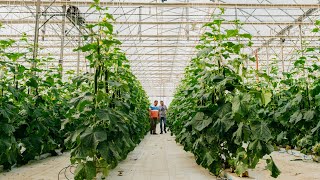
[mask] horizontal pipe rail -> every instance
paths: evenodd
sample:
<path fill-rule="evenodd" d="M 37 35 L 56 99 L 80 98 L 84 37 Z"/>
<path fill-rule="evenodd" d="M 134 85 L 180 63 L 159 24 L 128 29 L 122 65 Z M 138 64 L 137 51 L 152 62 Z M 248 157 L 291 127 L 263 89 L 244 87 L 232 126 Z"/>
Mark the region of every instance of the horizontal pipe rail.
<path fill-rule="evenodd" d="M 139 24 L 144 25 L 170 25 L 189 24 L 193 24 L 191 25 L 198 24 L 205 24 L 211 22 L 209 21 L 175 21 L 177 22 L 166 21 L 160 22 L 162 21 L 115 21 L 117 22 L 113 22 L 113 24 L 118 24 L 122 25 L 124 24 L 131 25 L 135 25 Z M 247 25 L 272 25 L 276 26 L 283 25 L 301 25 L 305 26 L 310 25 L 314 25 L 314 22 L 241 22 L 242 24 Z M 28 19 L 1 19 L 0 22 L 3 24 L 34 24 L 36 20 Z M 43 20 L 40 20 L 39 23 L 43 24 L 44 23 L 55 24 L 59 24 L 63 21 L 61 20 L 51 20 L 47 22 Z M 231 22 L 223 22 L 223 24 L 229 25 L 233 25 L 235 23 Z M 96 23 L 99 21 L 88 21 L 86 23 Z M 67 24 L 69 23 L 70 24 L 72 22 L 66 22 Z"/>
<path fill-rule="evenodd" d="M 248 3 L 210 3 L 156 3 L 144 2 L 146 3 L 140 2 L 100 2 L 100 5 L 104 6 L 113 7 L 146 7 L 169 8 L 233 8 L 231 9 L 238 8 L 243 8 L 256 9 L 263 8 L 261 9 L 272 8 L 301 9 L 320 8 L 320 4 L 270 4 Z M 83 1 L 79 0 L 69 1 L 63 0 L 61 1 L 57 1 L 53 3 L 50 1 L 41 1 L 41 6 L 48 6 L 52 4 L 52 6 L 72 5 L 77 6 L 89 6 L 93 3 L 90 1 Z M 0 0 L 0 5 L 24 6 L 26 5 L 31 6 L 36 6 L 36 2 L 31 0 L 11 1 L 13 0 Z"/>
<path fill-rule="evenodd" d="M 115 35 L 116 38 L 131 38 L 135 37 L 148 38 L 198 38 L 202 35 L 145 35 L 133 34 L 131 35 Z M 287 35 L 289 36 L 282 35 L 276 36 L 264 35 L 260 35 L 254 36 L 253 34 L 252 38 L 276 38 L 291 39 L 300 38 L 300 36 L 298 35 Z M 2 34 L 1 36 L 0 34 L 0 38 L 18 38 L 23 36 L 21 35 L 6 35 Z M 62 36 L 60 35 L 54 35 L 46 34 L 48 35 L 43 35 L 43 37 L 52 38 L 59 38 Z M 320 38 L 320 36 L 318 35 L 305 35 L 301 37 L 304 38 Z M 66 37 L 74 38 L 79 37 L 78 35 L 66 35 Z M 34 37 L 34 35 L 27 35 L 25 36 L 29 38 Z M 134 41 L 138 41 L 140 40 L 136 40 Z"/>

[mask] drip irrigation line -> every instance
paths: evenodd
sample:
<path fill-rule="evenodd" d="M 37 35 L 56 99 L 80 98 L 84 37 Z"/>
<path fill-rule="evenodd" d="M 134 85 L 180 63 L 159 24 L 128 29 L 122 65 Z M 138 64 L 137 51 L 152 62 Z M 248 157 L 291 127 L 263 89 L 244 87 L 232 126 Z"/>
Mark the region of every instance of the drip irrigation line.
<path fill-rule="evenodd" d="M 68 167 L 70 172 L 70 173 L 74 175 L 75 174 L 71 171 L 71 167 L 75 167 L 71 164 L 61 169 L 58 174 L 58 180 L 60 180 L 60 175 L 62 172 L 63 171 L 64 171 L 64 175 L 67 180 L 71 180 L 67 177 L 67 173 L 66 175 Z"/>
<path fill-rule="evenodd" d="M 73 166 L 70 166 L 69 171 L 73 176 L 74 174 L 71 170 L 72 167 L 75 167 Z"/>
<path fill-rule="evenodd" d="M 72 165 L 69 165 L 66 169 L 65 167 L 64 174 L 65 178 L 68 180 L 69 180 L 69 179 L 66 174 L 67 169 Z"/>
<path fill-rule="evenodd" d="M 295 154 L 291 148 L 291 152 L 290 154 L 288 149 L 288 151 L 284 150 L 285 151 L 281 150 L 277 151 L 277 152 L 282 154 L 283 153 L 284 153 L 295 156 L 296 152 Z M 300 152 L 299 153 L 303 155 L 303 160 L 312 160 L 312 156 L 313 157 L 311 154 L 311 158 L 308 158 L 307 159 L 308 155 L 304 154 Z"/>

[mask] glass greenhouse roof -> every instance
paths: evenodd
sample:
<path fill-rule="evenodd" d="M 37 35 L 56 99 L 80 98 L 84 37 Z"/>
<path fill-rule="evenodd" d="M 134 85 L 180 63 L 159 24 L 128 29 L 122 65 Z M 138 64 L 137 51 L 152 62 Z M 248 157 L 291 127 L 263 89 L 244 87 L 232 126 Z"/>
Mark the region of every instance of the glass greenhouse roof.
<path fill-rule="evenodd" d="M 225 8 L 224 20 L 240 20 L 243 24 L 240 31 L 252 34 L 254 45 L 245 52 L 258 56 L 260 68 L 267 68 L 273 58 L 283 59 L 283 69 L 290 68 L 289 64 L 295 56 L 295 52 L 303 46 L 311 46 L 318 45 L 318 38 L 311 31 L 314 27 L 314 22 L 318 19 L 320 6 L 318 0 L 225 0 L 221 1 L 215 0 L 168 0 L 164 2 L 160 0 L 149 1 L 135 0 L 101 0 L 102 4 L 109 7 L 109 12 L 116 18 L 115 27 L 117 38 L 123 42 L 121 48 L 125 51 L 130 62 L 134 73 L 138 78 L 151 98 L 160 98 L 170 100 L 176 87 L 183 76 L 184 69 L 191 58 L 195 56 L 196 52 L 194 47 L 198 44 L 200 35 L 207 30 L 201 26 L 205 23 L 210 21 L 211 15 L 217 12 L 219 7 Z M 59 59 L 63 60 L 64 70 L 89 71 L 88 63 L 85 59 L 85 54 L 72 51 L 81 43 L 79 36 L 84 33 L 78 25 L 72 23 L 72 19 L 64 18 L 64 6 L 67 10 L 71 5 L 79 8 L 81 15 L 88 23 L 97 21 L 97 14 L 91 9 L 89 10 L 91 0 L 47 0 L 16 0 L 0 0 L 0 22 L 5 26 L 1 30 L 0 39 L 6 38 L 19 39 L 25 32 L 31 45 L 35 39 L 36 7 L 38 2 L 40 7 L 39 26 L 39 56 L 52 56 L 56 60 L 46 66 L 57 66 Z M 224 24 L 223 28 L 228 29 L 233 28 L 233 24 Z M 22 51 L 26 49 L 27 45 L 14 48 Z"/>

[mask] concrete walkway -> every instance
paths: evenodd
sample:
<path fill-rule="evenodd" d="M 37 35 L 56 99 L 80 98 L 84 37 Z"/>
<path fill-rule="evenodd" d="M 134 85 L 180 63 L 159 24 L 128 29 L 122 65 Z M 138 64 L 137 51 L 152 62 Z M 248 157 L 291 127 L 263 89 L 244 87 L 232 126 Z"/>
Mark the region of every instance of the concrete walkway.
<path fill-rule="evenodd" d="M 215 177 L 209 174 L 209 171 L 196 164 L 195 160 L 193 155 L 184 151 L 182 146 L 177 144 L 174 139 L 174 137 L 170 136 L 170 133 L 165 134 L 152 135 L 148 134 L 142 142 L 128 155 L 127 159 L 123 161 L 113 170 L 110 173 L 108 180 L 209 180 L 216 179 Z M 156 130 L 159 134 L 159 125 Z"/>
<path fill-rule="evenodd" d="M 69 153 L 65 153 L 62 155 L 53 157 L 49 157 L 45 159 L 37 161 L 35 161 L 17 168 L 13 168 L 10 172 L 0 173 L 0 180 L 59 180 L 57 179 L 62 180 L 72 179 L 73 175 L 72 172 L 74 172 L 75 168 L 73 167 L 67 167 L 70 165 L 70 155 Z"/>

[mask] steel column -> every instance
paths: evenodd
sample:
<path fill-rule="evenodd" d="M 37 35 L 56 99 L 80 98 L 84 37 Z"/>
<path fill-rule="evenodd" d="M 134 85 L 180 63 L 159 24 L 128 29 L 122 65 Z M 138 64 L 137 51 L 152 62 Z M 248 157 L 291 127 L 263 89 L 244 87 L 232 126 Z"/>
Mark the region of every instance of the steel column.
<path fill-rule="evenodd" d="M 59 65 L 62 69 L 63 68 L 63 64 L 64 52 L 64 48 L 65 32 L 66 12 L 66 5 L 63 5 L 62 8 L 63 15 L 62 17 L 62 21 L 61 36 L 60 54 Z"/>
<path fill-rule="evenodd" d="M 37 57 L 38 52 L 38 48 L 39 34 L 39 26 L 40 12 L 41 14 L 40 10 L 40 6 L 41 0 L 37 0 L 36 9 L 36 20 L 35 25 L 34 42 L 33 53 L 33 57 L 34 63 L 33 61 L 32 67 L 36 67 L 36 63 L 35 61 Z"/>

